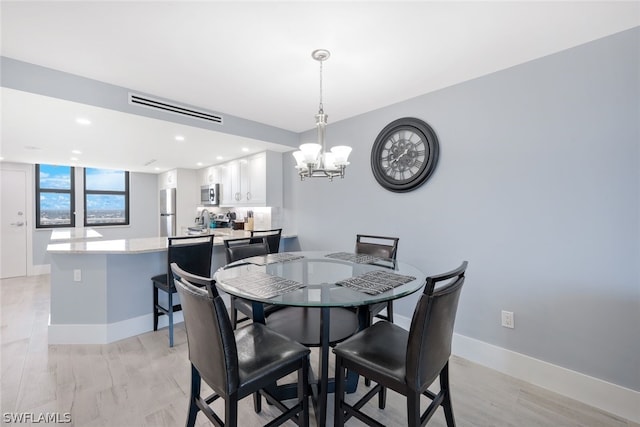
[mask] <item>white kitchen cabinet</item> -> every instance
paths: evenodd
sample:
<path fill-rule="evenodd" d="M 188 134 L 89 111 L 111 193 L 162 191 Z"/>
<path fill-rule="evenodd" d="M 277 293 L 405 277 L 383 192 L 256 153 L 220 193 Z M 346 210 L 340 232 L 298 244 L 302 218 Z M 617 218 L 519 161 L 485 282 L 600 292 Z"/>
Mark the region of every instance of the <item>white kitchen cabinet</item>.
<path fill-rule="evenodd" d="M 206 171 L 205 181 L 202 185 L 210 185 L 215 184 L 220 182 L 219 166 L 210 166 Z"/>
<path fill-rule="evenodd" d="M 234 196 L 235 198 L 234 189 L 232 184 L 232 180 L 231 171 L 233 162 L 228 162 L 218 166 L 218 174 L 220 186 L 220 205 L 225 206 L 234 206 Z"/>
<path fill-rule="evenodd" d="M 204 168 L 197 170 L 197 180 L 200 186 L 206 186 L 218 183 L 220 183 L 220 175 L 219 166 L 211 166 Z"/>
<path fill-rule="evenodd" d="M 266 206 L 267 198 L 266 178 L 267 174 L 266 165 L 266 153 L 263 152 L 251 157 L 247 158 L 247 166 L 245 172 L 246 184 L 244 189 L 245 191 L 244 195 L 248 204 L 254 206 Z"/>
<path fill-rule="evenodd" d="M 282 154 L 266 151 L 220 165 L 221 201 L 221 206 L 231 207 L 236 206 L 255 207 L 268 206 L 277 207 L 282 206 L 283 181 L 282 166 Z"/>

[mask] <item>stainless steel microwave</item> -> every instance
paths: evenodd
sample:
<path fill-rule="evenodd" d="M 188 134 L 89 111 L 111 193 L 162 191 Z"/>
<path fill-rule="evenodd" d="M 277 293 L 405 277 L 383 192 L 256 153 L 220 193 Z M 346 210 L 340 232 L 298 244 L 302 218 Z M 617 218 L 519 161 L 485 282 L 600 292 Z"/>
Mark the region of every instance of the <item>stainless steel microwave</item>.
<path fill-rule="evenodd" d="M 201 186 L 201 204 L 209 206 L 218 206 L 220 202 L 219 196 L 220 196 L 220 184 L 210 184 L 212 185 Z"/>

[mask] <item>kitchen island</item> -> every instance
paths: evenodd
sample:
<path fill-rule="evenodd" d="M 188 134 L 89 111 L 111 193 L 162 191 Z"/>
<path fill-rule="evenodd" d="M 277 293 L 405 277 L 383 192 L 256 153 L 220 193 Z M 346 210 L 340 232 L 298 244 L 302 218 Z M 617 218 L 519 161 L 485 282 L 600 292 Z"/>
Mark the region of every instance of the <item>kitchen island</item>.
<path fill-rule="evenodd" d="M 51 301 L 49 325 L 49 344 L 105 344 L 153 330 L 153 311 L 151 277 L 167 270 L 167 237 L 152 237 L 147 238 L 107 240 L 86 238 L 61 242 L 54 240 L 46 248 L 51 257 Z M 208 232 L 215 235 L 212 263 L 212 273 L 225 264 L 223 240 L 231 238 L 246 237 L 251 234 L 246 230 L 212 229 Z M 296 235 L 283 233 L 281 246 L 283 251 L 298 249 Z M 182 312 L 174 314 L 174 322 L 182 322 Z M 159 327 L 167 326 L 166 316 L 161 316 Z"/>

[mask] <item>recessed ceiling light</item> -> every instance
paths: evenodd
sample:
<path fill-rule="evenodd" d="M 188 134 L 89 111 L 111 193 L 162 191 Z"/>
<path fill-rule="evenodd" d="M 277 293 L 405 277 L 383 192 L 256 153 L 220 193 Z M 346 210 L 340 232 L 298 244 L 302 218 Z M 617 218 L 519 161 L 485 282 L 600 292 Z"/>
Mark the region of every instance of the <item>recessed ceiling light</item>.
<path fill-rule="evenodd" d="M 157 171 L 158 171 L 161 169 L 158 167 L 153 168 Z"/>
<path fill-rule="evenodd" d="M 178 135 L 176 137 L 175 135 L 175 140 L 178 141 L 183 141 L 185 140 L 184 136 Z"/>
<path fill-rule="evenodd" d="M 76 121 L 76 123 L 83 125 L 90 125 L 91 123 L 91 121 L 85 118 L 77 118 Z"/>
<path fill-rule="evenodd" d="M 72 150 L 72 152 L 71 150 L 72 154 L 81 154 L 83 153 L 79 150 Z"/>
<path fill-rule="evenodd" d="M 71 157 L 70 160 L 72 161 L 76 161 L 79 159 L 75 157 Z"/>
<path fill-rule="evenodd" d="M 28 145 L 28 146 L 23 147 L 28 150 L 41 150 L 41 148 L 40 147 Z"/>
<path fill-rule="evenodd" d="M 201 166 L 204 164 L 201 162 L 197 162 L 196 164 L 197 166 Z"/>
<path fill-rule="evenodd" d="M 0 161 L 3 161 L 4 159 L 4 157 L 0 157 Z"/>
<path fill-rule="evenodd" d="M 243 153 L 244 152 L 248 152 L 249 150 L 249 149 L 245 147 L 246 148 L 242 148 Z"/>
<path fill-rule="evenodd" d="M 218 160 L 222 160 L 225 158 L 222 156 L 217 156 L 216 159 Z"/>

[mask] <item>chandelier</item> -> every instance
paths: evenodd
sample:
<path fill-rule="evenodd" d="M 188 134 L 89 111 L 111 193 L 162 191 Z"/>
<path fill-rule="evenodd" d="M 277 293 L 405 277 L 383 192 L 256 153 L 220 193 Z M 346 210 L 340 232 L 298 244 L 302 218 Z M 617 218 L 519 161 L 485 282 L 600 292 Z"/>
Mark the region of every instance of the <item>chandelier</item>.
<path fill-rule="evenodd" d="M 352 148 L 348 146 L 335 146 L 331 148 L 330 152 L 326 152 L 325 141 L 325 131 L 327 123 L 327 116 L 324 112 L 322 98 L 322 63 L 330 57 L 330 52 L 325 49 L 317 49 L 312 52 L 312 58 L 319 62 L 320 66 L 320 98 L 318 114 L 315 114 L 318 139 L 318 143 L 306 143 L 299 146 L 300 150 L 293 153 L 296 163 L 296 168 L 301 179 L 312 177 L 329 178 L 330 182 L 335 177 L 344 178 L 345 170 L 346 166 L 349 165 L 348 158 Z"/>

